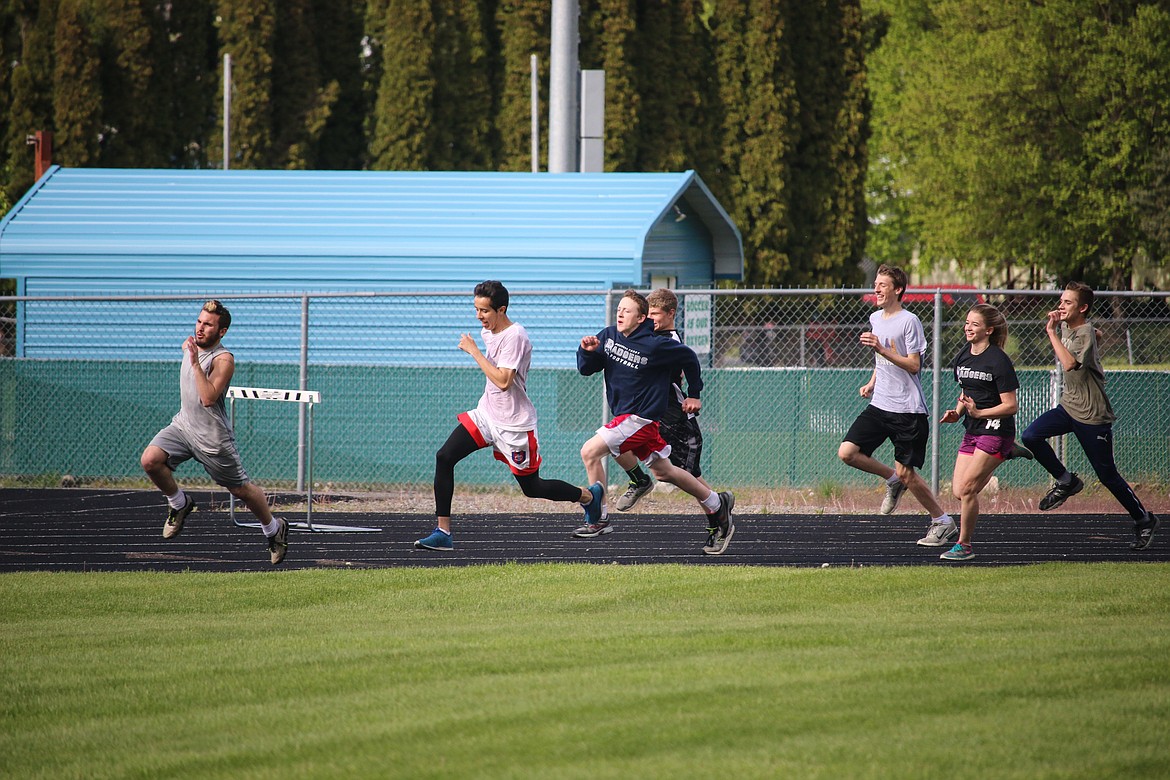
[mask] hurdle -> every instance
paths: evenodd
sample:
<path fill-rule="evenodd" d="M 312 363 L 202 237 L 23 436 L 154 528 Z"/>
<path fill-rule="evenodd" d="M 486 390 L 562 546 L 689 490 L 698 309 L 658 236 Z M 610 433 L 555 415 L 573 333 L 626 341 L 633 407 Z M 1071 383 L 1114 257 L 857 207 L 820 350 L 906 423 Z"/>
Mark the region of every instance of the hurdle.
<path fill-rule="evenodd" d="M 290 402 L 307 405 L 307 448 L 305 462 L 307 475 L 306 512 L 306 522 L 289 522 L 290 526 L 304 529 L 313 532 L 374 532 L 382 529 L 367 527 L 331 525 L 313 525 L 312 518 L 313 475 L 313 417 L 314 407 L 322 401 L 319 391 L 301 390 L 289 390 L 232 386 L 228 388 L 226 395 L 229 401 L 230 419 L 233 431 L 235 430 L 235 400 L 239 399 Z M 258 528 L 261 524 L 257 522 L 241 522 L 236 517 L 234 495 L 229 492 L 229 512 L 231 520 L 236 526 Z"/>

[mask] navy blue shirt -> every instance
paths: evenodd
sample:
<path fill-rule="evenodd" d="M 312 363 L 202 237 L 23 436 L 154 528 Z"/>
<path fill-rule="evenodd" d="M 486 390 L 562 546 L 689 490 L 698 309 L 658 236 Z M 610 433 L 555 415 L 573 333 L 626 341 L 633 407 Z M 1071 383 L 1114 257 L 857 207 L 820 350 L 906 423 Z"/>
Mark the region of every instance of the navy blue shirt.
<path fill-rule="evenodd" d="M 588 376 L 604 370 L 607 398 L 613 416 L 631 414 L 653 421 L 661 421 L 673 392 L 672 383 L 680 370 L 685 374 L 688 396 L 699 399 L 703 385 L 699 361 L 693 350 L 685 345 L 655 333 L 653 321 L 646 319 L 628 337 L 621 334 L 615 326 L 609 326 L 597 334 L 600 344 L 596 350 L 588 351 L 578 347 L 577 360 L 579 373 Z"/>

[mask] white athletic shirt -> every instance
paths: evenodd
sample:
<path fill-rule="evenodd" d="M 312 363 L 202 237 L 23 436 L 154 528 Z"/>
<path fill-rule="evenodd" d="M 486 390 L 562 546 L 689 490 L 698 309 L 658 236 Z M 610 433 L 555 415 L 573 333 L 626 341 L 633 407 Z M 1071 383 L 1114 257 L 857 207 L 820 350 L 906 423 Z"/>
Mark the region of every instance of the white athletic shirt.
<path fill-rule="evenodd" d="M 912 374 L 897 366 L 875 352 L 875 386 L 871 402 L 874 407 L 890 412 L 901 413 L 927 414 L 927 408 L 919 374 Z M 901 356 L 916 353 L 921 357 L 925 354 L 927 344 L 923 327 L 917 316 L 904 309 L 885 319 L 880 309 L 870 315 L 871 330 L 883 346 L 892 345 Z"/>
<path fill-rule="evenodd" d="M 503 430 L 521 431 L 534 430 L 537 424 L 536 411 L 526 393 L 526 382 L 531 360 L 532 346 L 526 331 L 521 325 L 514 323 L 496 335 L 486 328 L 480 331 L 486 348 L 484 353 L 489 363 L 499 368 L 513 369 L 516 373 L 512 383 L 507 391 L 501 390 L 488 379 L 485 384 L 485 391 L 478 404 L 478 411 L 488 417 L 495 426 Z"/>

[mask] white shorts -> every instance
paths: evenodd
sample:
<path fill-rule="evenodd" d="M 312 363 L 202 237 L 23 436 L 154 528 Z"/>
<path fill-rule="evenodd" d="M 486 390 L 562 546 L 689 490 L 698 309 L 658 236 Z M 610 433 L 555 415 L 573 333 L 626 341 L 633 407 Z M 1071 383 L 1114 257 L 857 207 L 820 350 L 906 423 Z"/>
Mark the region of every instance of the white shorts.
<path fill-rule="evenodd" d="M 490 446 L 494 448 L 494 457 L 507 464 L 514 474 L 523 476 L 536 473 L 541 465 L 536 430 L 513 431 L 496 428 L 489 419 L 477 410 L 471 410 L 458 416 L 459 421 L 481 448 Z"/>
<path fill-rule="evenodd" d="M 623 452 L 630 452 L 647 465 L 651 464 L 656 460 L 670 458 L 671 446 L 662 439 L 657 422 L 629 414 L 616 417 L 603 427 L 598 429 L 597 433 L 606 443 L 612 456 L 616 458 Z"/>

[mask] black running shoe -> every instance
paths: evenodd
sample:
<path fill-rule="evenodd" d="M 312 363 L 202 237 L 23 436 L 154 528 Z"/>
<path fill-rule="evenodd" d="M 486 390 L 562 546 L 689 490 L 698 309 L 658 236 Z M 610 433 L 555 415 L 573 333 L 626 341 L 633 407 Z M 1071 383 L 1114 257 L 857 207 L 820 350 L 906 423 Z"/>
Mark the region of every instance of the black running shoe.
<path fill-rule="evenodd" d="M 1082 480 L 1074 473 L 1072 483 L 1066 485 L 1056 482 L 1039 504 L 1039 509 L 1045 511 L 1059 507 L 1069 498 L 1077 494 L 1083 490 L 1084 484 Z"/>
<path fill-rule="evenodd" d="M 1136 551 L 1145 550 L 1151 543 L 1155 532 L 1160 524 L 1160 520 L 1152 513 L 1147 511 L 1145 523 L 1135 523 L 1135 540 L 1130 544 L 1130 548 Z"/>
<path fill-rule="evenodd" d="M 710 555 L 720 555 L 725 552 L 734 534 L 735 530 L 732 514 L 735 502 L 734 495 L 729 491 L 718 493 L 721 501 L 719 510 L 710 516 L 710 525 L 708 529 L 708 540 L 703 549 L 704 553 Z"/>
<path fill-rule="evenodd" d="M 1024 459 L 1029 461 L 1034 460 L 1034 454 L 1029 449 L 1018 442 L 1013 442 L 1012 446 L 1004 457 L 1004 460 Z"/>

